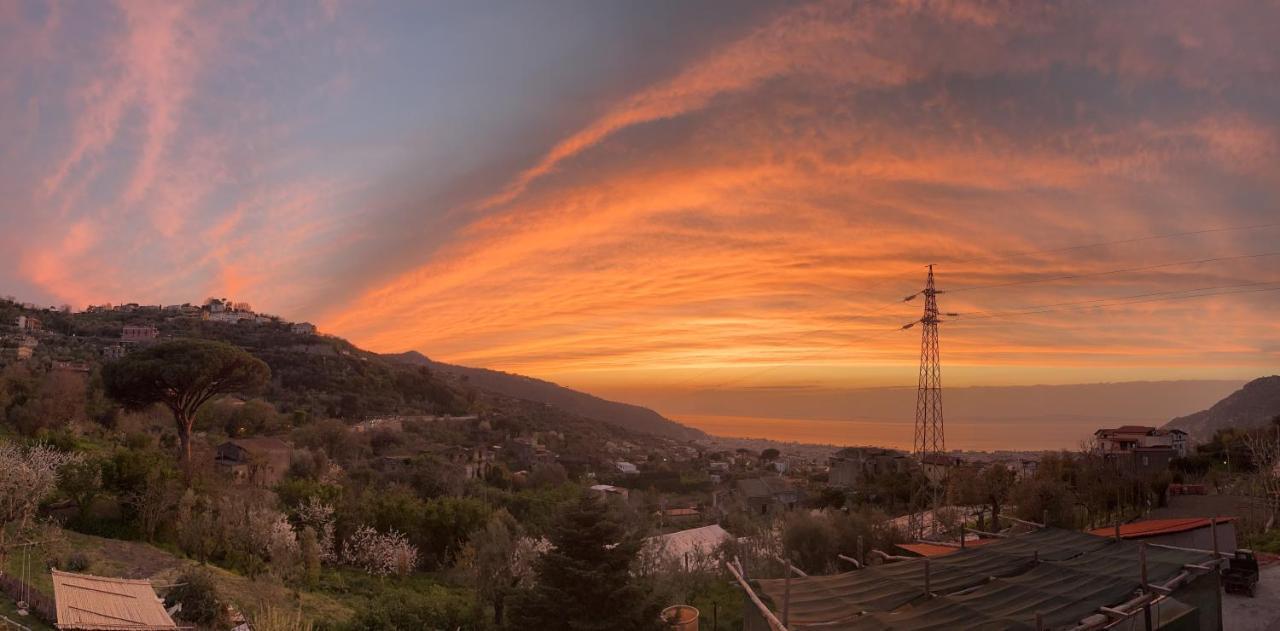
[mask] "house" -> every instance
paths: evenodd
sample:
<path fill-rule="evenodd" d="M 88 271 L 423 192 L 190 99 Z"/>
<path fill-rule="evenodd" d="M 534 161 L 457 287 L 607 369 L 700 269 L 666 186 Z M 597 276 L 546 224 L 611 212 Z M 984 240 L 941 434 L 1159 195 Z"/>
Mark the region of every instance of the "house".
<path fill-rule="evenodd" d="M 307 322 L 299 322 L 291 324 L 291 330 L 293 334 L 311 335 L 315 335 L 317 331 L 316 327 L 314 324 Z"/>
<path fill-rule="evenodd" d="M 230 439 L 216 448 L 215 463 L 219 469 L 232 475 L 237 481 L 250 483 L 259 486 L 272 486 L 282 480 L 288 469 L 292 450 L 289 444 L 277 438 L 263 437 Z"/>
<path fill-rule="evenodd" d="M 639 470 L 637 466 L 629 462 L 619 461 L 615 463 L 616 471 L 624 475 L 639 475 Z"/>
<path fill-rule="evenodd" d="M 38 341 L 34 337 L 24 334 L 6 340 L 7 344 L 13 344 L 2 349 L 5 358 L 20 361 L 25 361 L 31 358 L 34 354 L 34 350 L 38 345 Z"/>
<path fill-rule="evenodd" d="M 615 497 L 620 497 L 624 500 L 628 499 L 629 495 L 629 490 L 625 488 L 611 485 L 598 484 L 590 487 L 590 491 L 602 498 Z"/>
<path fill-rule="evenodd" d="M 921 466 L 927 478 L 932 482 L 936 484 L 940 483 L 948 478 L 953 470 L 962 464 L 962 460 L 959 458 L 940 453 L 931 453 L 924 455 L 921 459 Z"/>
<path fill-rule="evenodd" d="M 51 367 L 53 371 L 88 374 L 91 370 L 89 364 L 83 362 L 56 360 L 52 362 Z"/>
<path fill-rule="evenodd" d="M 389 431 L 398 432 L 403 430 L 403 419 L 399 417 L 378 417 L 362 421 L 351 426 L 351 431 L 355 433 L 363 433 L 379 429 L 384 429 Z"/>
<path fill-rule="evenodd" d="M 55 569 L 51 571 L 56 613 L 57 629 L 83 631 L 151 631 L 174 630 L 179 628 L 164 607 L 164 602 L 155 592 L 150 581 L 101 577 L 60 571 Z"/>
<path fill-rule="evenodd" d="M 33 356 L 34 348 L 19 346 L 17 347 L 7 347 L 0 349 L 3 353 L 4 358 L 20 362 L 29 360 Z"/>
<path fill-rule="evenodd" d="M 828 485 L 837 488 L 853 488 L 869 479 L 883 475 L 904 473 L 911 469 L 911 461 L 904 453 L 895 450 L 867 447 L 852 447 L 841 449 L 828 459 Z"/>
<path fill-rule="evenodd" d="M 701 520 L 701 512 L 694 508 L 683 507 L 679 508 L 670 508 L 657 511 L 655 515 L 661 523 L 680 524 L 695 523 Z"/>
<path fill-rule="evenodd" d="M 800 503 L 800 493 L 785 480 L 779 477 L 766 477 L 741 479 L 737 480 L 736 489 L 739 500 L 750 513 L 760 515 L 777 515 L 794 508 Z"/>
<path fill-rule="evenodd" d="M 1188 448 L 1188 434 L 1180 429 L 1163 429 L 1147 426 L 1129 425 L 1116 428 L 1098 429 L 1095 433 L 1095 450 L 1102 455 L 1122 454 L 1137 448 L 1165 447 L 1171 449 L 1176 457 L 1186 457 Z"/>
<path fill-rule="evenodd" d="M 103 348 L 102 352 L 104 360 L 111 361 L 123 358 L 127 353 L 126 348 L 121 345 L 112 345 Z"/>
<path fill-rule="evenodd" d="M 16 327 L 24 331 L 37 332 L 42 329 L 41 321 L 35 317 L 23 315 L 18 315 L 15 321 Z"/>
<path fill-rule="evenodd" d="M 122 327 L 121 341 L 125 343 L 145 343 L 154 341 L 159 337 L 159 332 L 157 328 L 153 326 L 143 325 L 126 325 Z"/>
<path fill-rule="evenodd" d="M 224 310 L 218 311 L 211 310 L 204 313 L 204 319 L 213 322 L 231 323 L 233 324 L 245 319 L 252 319 L 253 315 L 245 312 L 229 311 Z"/>

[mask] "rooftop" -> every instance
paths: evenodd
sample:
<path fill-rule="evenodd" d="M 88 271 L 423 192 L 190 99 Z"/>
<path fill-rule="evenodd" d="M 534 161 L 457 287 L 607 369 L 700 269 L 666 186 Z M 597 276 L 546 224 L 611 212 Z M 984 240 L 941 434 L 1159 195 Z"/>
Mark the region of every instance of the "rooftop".
<path fill-rule="evenodd" d="M 753 580 L 772 611 L 777 612 L 789 592 L 789 629 L 850 630 L 984 628 L 1035 629 L 1036 614 L 1042 615 L 1044 628 L 1070 627 L 1104 606 L 1114 606 L 1131 598 L 1140 584 L 1139 547 L 1135 542 L 1121 541 L 1073 531 L 1049 528 L 932 558 L 901 561 L 828 576 Z M 1185 565 L 1209 562 L 1210 553 L 1154 548 L 1145 551 L 1149 581 L 1158 585 L 1182 573 Z M 930 598 L 921 598 L 926 561 L 930 564 Z"/>
<path fill-rule="evenodd" d="M 1120 538 L 1125 539 L 1136 539 L 1183 532 L 1209 527 L 1211 523 L 1210 518 L 1194 518 L 1151 519 L 1120 525 Z M 1114 526 L 1090 530 L 1091 534 L 1107 537 L 1114 537 L 1115 530 Z M 1234 521 L 1235 517 L 1224 516 L 1215 518 L 1218 523 Z"/>
<path fill-rule="evenodd" d="M 178 628 L 163 606 L 163 602 L 156 594 L 149 581 L 101 577 L 60 571 L 55 569 L 52 574 L 58 628 L 64 630 L 101 631 L 105 629 L 127 631 L 173 630 Z"/>

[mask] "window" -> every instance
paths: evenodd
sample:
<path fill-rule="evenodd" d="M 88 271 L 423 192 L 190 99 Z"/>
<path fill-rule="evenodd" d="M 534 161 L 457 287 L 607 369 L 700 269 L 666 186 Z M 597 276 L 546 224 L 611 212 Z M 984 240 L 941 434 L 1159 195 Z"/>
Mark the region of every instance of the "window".
<path fill-rule="evenodd" d="M 1143 466 L 1148 466 L 1149 464 L 1149 457 L 1144 455 L 1142 458 L 1142 462 Z"/>

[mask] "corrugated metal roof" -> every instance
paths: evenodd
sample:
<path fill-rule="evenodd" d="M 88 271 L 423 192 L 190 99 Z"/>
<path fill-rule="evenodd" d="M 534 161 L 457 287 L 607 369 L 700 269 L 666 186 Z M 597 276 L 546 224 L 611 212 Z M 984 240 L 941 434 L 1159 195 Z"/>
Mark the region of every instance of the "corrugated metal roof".
<path fill-rule="evenodd" d="M 172 630 L 178 628 L 167 612 L 149 581 L 102 577 L 51 570 L 56 607 L 57 626 L 63 630 L 96 631 L 149 631 Z"/>
<path fill-rule="evenodd" d="M 1176 518 L 1172 519 L 1156 519 L 1146 520 L 1120 525 L 1120 538 L 1125 539 L 1143 538 L 1189 531 L 1210 526 L 1210 518 Z M 1107 537 L 1114 537 L 1115 530 L 1113 526 L 1090 530 L 1091 534 Z M 1231 522 L 1235 517 L 1216 517 L 1218 523 Z"/>
<path fill-rule="evenodd" d="M 931 598 L 924 598 L 924 559 L 897 562 L 834 575 L 790 579 L 789 627 L 795 631 L 814 630 L 997 628 L 1033 629 L 1036 612 L 1042 613 L 1047 627 L 1071 625 L 1101 606 L 1117 604 L 1130 597 L 1139 584 L 1138 544 L 1068 530 L 1044 529 L 1028 534 L 966 549 L 929 560 Z M 1211 555 L 1167 549 L 1147 550 L 1147 571 L 1152 583 L 1162 582 L 1179 572 L 1184 564 L 1208 561 Z M 786 585 L 782 579 L 760 579 L 755 581 L 774 612 L 780 611 Z"/>

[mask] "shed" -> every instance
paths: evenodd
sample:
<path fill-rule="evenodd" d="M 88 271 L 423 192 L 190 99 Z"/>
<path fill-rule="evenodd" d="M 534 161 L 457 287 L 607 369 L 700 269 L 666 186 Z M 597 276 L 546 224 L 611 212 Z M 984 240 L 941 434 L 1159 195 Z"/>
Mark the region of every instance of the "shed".
<path fill-rule="evenodd" d="M 1120 525 L 1120 538 L 1130 540 L 1142 540 L 1147 542 L 1172 546 L 1208 550 L 1214 549 L 1215 544 L 1214 532 L 1216 529 L 1216 546 L 1220 552 L 1230 552 L 1236 550 L 1237 540 L 1233 517 L 1192 517 L 1190 518 L 1148 519 Z M 1115 537 L 1115 526 L 1090 530 L 1091 534 L 1106 537 Z"/>
<path fill-rule="evenodd" d="M 231 439 L 216 447 L 215 463 L 220 469 L 229 473 L 238 480 L 251 482 L 260 486 L 271 486 L 282 480 L 288 469 L 292 450 L 289 444 L 277 438 L 265 437 Z"/>
<path fill-rule="evenodd" d="M 52 570 L 52 579 L 56 608 L 57 627 L 62 630 L 93 631 L 147 631 L 174 630 L 179 628 L 168 614 L 149 581 L 103 577 Z"/>

